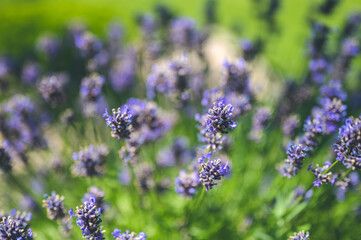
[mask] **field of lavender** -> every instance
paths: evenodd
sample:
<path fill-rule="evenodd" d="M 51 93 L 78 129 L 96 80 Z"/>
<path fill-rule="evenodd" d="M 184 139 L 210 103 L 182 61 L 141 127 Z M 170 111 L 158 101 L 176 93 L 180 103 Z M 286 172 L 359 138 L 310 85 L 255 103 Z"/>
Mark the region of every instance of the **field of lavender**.
<path fill-rule="evenodd" d="M 0 8 L 0 240 L 121 239 L 221 239 L 304 240 L 308 239 L 347 240 L 361 239 L 361 192 L 359 172 L 361 168 L 361 2 L 354 0 L 251 0 L 235 2 L 230 0 L 179 1 L 71 0 L 1 0 Z"/>

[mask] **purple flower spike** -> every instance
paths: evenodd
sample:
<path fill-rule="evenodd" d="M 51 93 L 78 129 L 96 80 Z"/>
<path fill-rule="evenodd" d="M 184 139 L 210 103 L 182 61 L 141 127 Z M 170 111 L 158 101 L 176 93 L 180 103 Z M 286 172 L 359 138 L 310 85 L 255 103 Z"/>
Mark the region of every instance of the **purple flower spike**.
<path fill-rule="evenodd" d="M 232 114 L 234 107 L 230 104 L 225 104 L 223 100 L 218 101 L 220 102 L 215 102 L 213 107 L 209 109 L 206 124 L 207 129 L 212 133 L 215 134 L 218 132 L 227 134 L 228 132 L 229 131 L 234 129 L 237 125 L 232 119 Z"/>
<path fill-rule="evenodd" d="M 72 208 L 69 212 L 69 213 L 71 217 L 75 217 L 77 218 L 76 223 L 80 228 L 82 232 L 83 238 L 90 240 L 101 240 L 106 239 L 102 236 L 105 231 L 103 231 L 101 226 L 100 225 L 101 221 L 102 223 L 101 216 L 102 210 L 101 208 L 97 208 L 95 204 L 95 199 L 90 199 L 90 201 L 84 202 L 81 206 L 77 207 L 76 208 L 75 213 Z"/>
<path fill-rule="evenodd" d="M 217 181 L 221 180 L 222 177 L 230 175 L 230 171 L 228 163 L 228 162 L 224 165 L 220 159 L 212 160 L 210 159 L 210 155 L 206 155 L 208 156 L 203 156 L 198 160 L 201 164 L 201 169 L 199 173 L 199 181 L 205 186 L 206 190 L 207 191 L 213 188 L 213 186 L 217 185 Z M 207 161 L 204 160 L 207 158 Z"/>
<path fill-rule="evenodd" d="M 117 109 L 112 109 L 113 116 L 109 115 L 107 109 L 106 109 L 104 114 L 103 115 L 106 121 L 108 127 L 110 127 L 112 131 L 111 132 L 111 136 L 117 138 L 119 142 L 122 138 L 129 138 L 130 134 L 132 130 L 132 115 L 127 105 L 122 105 L 124 106 L 120 107 L 116 110 Z"/>

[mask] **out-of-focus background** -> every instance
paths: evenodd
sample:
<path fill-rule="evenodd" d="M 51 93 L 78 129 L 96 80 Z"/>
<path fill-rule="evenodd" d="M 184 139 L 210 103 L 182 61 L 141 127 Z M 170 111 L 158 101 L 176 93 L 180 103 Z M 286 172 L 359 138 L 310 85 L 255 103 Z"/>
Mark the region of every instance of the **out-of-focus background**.
<path fill-rule="evenodd" d="M 205 21 L 205 1 L 154 1 L 140 0 L 136 1 L 110 0 L 99 1 L 95 0 L 79 0 L 75 1 L 61 0 L 46 1 L 40 0 L 29 1 L 13 0 L 1 0 L 0 5 L 0 33 L 0 51 L 10 53 L 19 56 L 34 45 L 36 38 L 45 31 L 52 32 L 63 32 L 65 24 L 75 20 L 82 20 L 95 33 L 100 36 L 105 36 L 105 28 L 109 21 L 117 21 L 123 24 L 125 29 L 125 39 L 129 41 L 136 38 L 139 33 L 139 29 L 136 24 L 135 18 L 137 14 L 154 11 L 157 4 L 163 4 L 169 7 L 176 15 L 194 18 L 200 27 Z M 272 0 L 268 1 L 256 0 L 240 1 L 224 0 L 216 3 L 217 24 L 233 32 L 236 36 L 254 39 L 260 38 L 265 39 L 264 55 L 272 66 L 283 76 L 300 77 L 306 66 L 305 54 L 304 49 L 306 40 L 309 35 L 309 27 L 312 20 L 319 20 L 330 25 L 335 33 L 350 13 L 355 12 L 361 8 L 361 3 L 355 0 L 338 1 L 337 7 L 332 12 L 331 16 L 325 16 L 316 11 L 325 0 L 283 1 L 276 8 L 276 13 L 273 21 L 274 29 L 268 27 L 269 21 L 260 17 L 274 1 Z"/>

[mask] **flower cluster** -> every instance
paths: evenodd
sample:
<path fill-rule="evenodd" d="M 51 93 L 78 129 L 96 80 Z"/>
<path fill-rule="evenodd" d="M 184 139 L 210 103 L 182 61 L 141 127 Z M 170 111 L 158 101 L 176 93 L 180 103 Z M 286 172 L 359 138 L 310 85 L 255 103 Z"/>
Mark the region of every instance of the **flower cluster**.
<path fill-rule="evenodd" d="M 102 236 L 105 231 L 103 231 L 101 226 L 99 225 L 102 221 L 101 219 L 102 209 L 96 207 L 95 200 L 93 197 L 90 201 L 84 202 L 83 204 L 76 208 L 75 213 L 73 209 L 70 210 L 69 213 L 71 217 L 75 217 L 77 218 L 76 223 L 80 228 L 82 232 L 83 236 L 83 238 L 91 240 L 101 240 L 106 239 Z"/>
<path fill-rule="evenodd" d="M 230 162 L 222 163 L 221 159 L 217 159 L 211 160 L 211 152 L 206 155 L 206 156 L 202 155 L 202 156 L 199 160 L 200 165 L 201 163 L 201 168 L 199 172 L 199 180 L 205 188 L 206 190 L 207 191 L 213 188 L 213 186 L 217 185 L 217 181 L 221 180 L 223 176 L 228 176 L 230 173 L 229 163 Z M 204 160 L 207 159 L 207 161 Z"/>
<path fill-rule="evenodd" d="M 249 85 L 249 76 L 248 71 L 246 67 L 246 63 L 244 59 L 240 58 L 234 63 L 230 63 L 226 61 L 223 65 L 226 71 L 224 89 L 225 87 L 226 92 L 235 92 L 240 93 L 247 94 L 251 95 L 251 93 Z"/>
<path fill-rule="evenodd" d="M 296 175 L 298 170 L 302 167 L 302 164 L 304 159 L 307 155 L 307 147 L 300 144 L 296 144 L 294 145 L 290 145 L 287 150 L 287 154 L 288 156 L 286 160 L 285 158 L 285 165 L 282 165 L 280 169 L 279 170 L 282 175 L 286 177 L 290 177 Z"/>
<path fill-rule="evenodd" d="M 148 163 L 144 162 L 145 163 L 138 164 L 135 169 L 136 183 L 142 194 L 149 192 L 155 185 L 154 178 L 153 180 L 154 170 L 153 166 Z"/>
<path fill-rule="evenodd" d="M 118 139 L 119 142 L 122 138 L 128 138 L 131 133 L 132 129 L 132 117 L 133 117 L 127 105 L 122 105 L 124 106 L 120 107 L 116 110 L 117 109 L 112 109 L 112 116 L 108 114 L 107 108 L 104 113 L 103 116 L 106 121 L 108 127 L 110 127 L 112 131 L 111 132 L 112 137 L 114 137 Z"/>
<path fill-rule="evenodd" d="M 213 107 L 208 110 L 208 112 L 207 119 L 205 124 L 207 128 L 211 133 L 215 134 L 219 132 L 223 134 L 227 134 L 229 131 L 234 129 L 237 125 L 232 119 L 232 113 L 234 108 L 231 104 L 227 104 L 227 106 L 222 100 L 214 103 Z"/>
<path fill-rule="evenodd" d="M 184 170 L 183 170 L 179 172 L 179 176 L 175 179 L 175 191 L 182 196 L 187 197 L 192 197 L 196 192 L 197 188 L 199 185 L 199 180 L 198 173 L 194 171 L 189 173 L 188 173 Z"/>
<path fill-rule="evenodd" d="M 332 164 L 328 161 L 326 161 L 323 167 L 319 167 L 319 166 L 317 163 L 315 168 L 313 168 L 313 163 L 309 166 L 308 170 L 311 171 L 312 171 L 316 178 L 313 184 L 315 187 L 319 187 L 323 184 L 325 184 L 329 182 L 333 185 L 335 182 L 337 178 L 337 176 L 331 172 L 328 171 Z"/>
<path fill-rule="evenodd" d="M 64 86 L 67 82 L 69 77 L 65 74 L 61 73 L 57 74 L 53 74 L 48 76 L 43 77 L 38 86 L 39 91 L 42 95 L 45 100 L 45 101 L 50 102 L 52 106 L 56 106 L 63 102 L 64 100 Z"/>
<path fill-rule="evenodd" d="M 105 162 L 106 156 L 108 154 L 108 150 L 106 146 L 102 145 L 98 146 L 89 145 L 89 147 L 83 149 L 78 152 L 73 153 L 73 160 L 76 162 L 73 171 L 75 175 L 89 177 L 98 176 L 102 175 L 104 170 L 104 166 L 103 166 Z"/>
<path fill-rule="evenodd" d="M 306 232 L 303 230 L 299 232 L 295 232 L 293 236 L 289 237 L 289 239 L 287 240 L 307 240 L 311 239 L 309 237 L 309 232 L 304 233 Z"/>
<path fill-rule="evenodd" d="M 0 239 L 5 239 L 28 240 L 32 240 L 33 238 L 33 233 L 29 225 L 29 222 L 32 218 L 30 213 L 25 213 L 16 212 L 15 208 L 10 214 L 9 216 L 5 216 L 0 219 Z"/>
<path fill-rule="evenodd" d="M 347 168 L 356 169 L 361 169 L 361 162 L 360 158 L 361 150 L 361 141 L 360 143 L 361 135 L 361 116 L 357 118 L 351 118 L 347 119 L 344 125 L 339 129 L 338 140 L 334 146 L 334 151 L 338 157 L 336 159 L 344 164 Z"/>
<path fill-rule="evenodd" d="M 63 203 L 64 197 L 57 194 L 56 193 L 54 190 L 51 195 L 46 194 L 44 195 L 43 206 L 47 211 L 47 215 L 49 219 L 54 220 L 61 220 L 64 218 L 66 214 L 66 210 Z"/>
<path fill-rule="evenodd" d="M 175 121 L 175 116 L 162 111 L 157 106 L 154 102 L 145 101 L 133 98 L 127 100 L 127 104 L 129 107 L 132 118 L 132 124 L 133 130 L 131 138 L 141 144 L 144 144 L 153 141 L 157 140 L 165 134 L 173 125 Z"/>
<path fill-rule="evenodd" d="M 103 85 L 105 82 L 104 77 L 99 75 L 95 73 L 94 73 L 89 76 L 84 78 L 83 77 L 80 88 L 80 94 L 82 102 L 83 111 L 86 117 L 87 116 L 93 116 L 97 114 L 97 110 L 100 102 L 99 102 L 101 95 L 101 89 Z"/>
<path fill-rule="evenodd" d="M 117 240 L 146 240 L 147 237 L 144 232 L 140 232 L 138 235 L 134 232 L 129 232 L 131 231 L 127 230 L 123 233 L 122 234 L 120 229 L 116 229 L 112 232 L 112 236 Z"/>
<path fill-rule="evenodd" d="M 0 107 L 0 130 L 4 138 L 5 138 L 4 145 L 10 154 L 11 155 L 15 154 L 21 158 L 24 162 L 28 162 L 25 154 L 29 149 L 33 148 L 37 148 L 41 147 L 45 145 L 44 140 L 40 135 L 40 128 L 36 114 L 37 109 L 34 104 L 29 97 L 20 94 L 16 94 L 11 98 L 4 102 Z"/>
<path fill-rule="evenodd" d="M 187 18 L 178 18 L 171 21 L 170 32 L 171 40 L 175 48 L 182 48 L 191 49 L 197 47 L 197 46 L 200 42 L 200 33 L 196 30 L 195 26 L 195 22 L 191 19 Z"/>

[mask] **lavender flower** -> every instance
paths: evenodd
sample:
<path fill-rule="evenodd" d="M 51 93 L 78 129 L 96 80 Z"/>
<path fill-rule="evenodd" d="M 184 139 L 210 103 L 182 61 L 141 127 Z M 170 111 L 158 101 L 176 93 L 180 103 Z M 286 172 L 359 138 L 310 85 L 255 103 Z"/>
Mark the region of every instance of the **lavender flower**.
<path fill-rule="evenodd" d="M 324 123 L 321 117 L 317 116 L 313 118 L 309 116 L 305 121 L 304 126 L 304 130 L 305 132 L 300 138 L 296 139 L 296 143 L 301 144 L 304 146 L 307 146 L 307 151 L 311 152 L 318 144 L 318 138 L 323 134 L 324 130 L 323 125 Z"/>
<path fill-rule="evenodd" d="M 95 204 L 97 208 L 105 209 L 105 203 L 104 198 L 105 194 L 101 189 L 94 186 L 91 186 L 88 190 L 88 192 L 84 194 L 82 201 L 83 202 L 88 202 L 92 200 L 90 199 L 95 199 Z"/>
<path fill-rule="evenodd" d="M 224 93 L 218 88 L 212 88 L 214 89 L 205 90 L 203 94 L 203 97 L 201 101 L 202 106 L 207 107 L 207 108 L 212 106 L 214 102 L 218 102 L 225 99 Z"/>
<path fill-rule="evenodd" d="M 56 193 L 54 190 L 51 195 L 46 194 L 44 195 L 43 206 L 47 211 L 47 215 L 49 219 L 54 220 L 61 220 L 64 218 L 66 214 L 66 210 L 63 203 L 64 197 L 57 194 Z"/>
<path fill-rule="evenodd" d="M 149 102 L 140 100 L 138 99 L 132 98 L 127 100 L 127 105 L 129 106 L 130 112 L 132 116 L 132 123 L 133 129 L 132 138 L 138 142 L 142 144 L 157 140 L 165 134 L 173 125 L 176 119 L 176 116 L 170 113 L 166 113 L 161 110 L 157 106 L 154 102 Z"/>
<path fill-rule="evenodd" d="M 39 91 L 42 95 L 45 100 L 46 101 L 51 103 L 53 107 L 58 105 L 64 101 L 64 86 L 68 80 L 68 76 L 66 74 L 60 73 L 58 74 L 53 74 L 42 78 L 38 87 Z"/>
<path fill-rule="evenodd" d="M 95 147 L 93 145 L 89 145 L 89 147 L 83 149 L 78 152 L 73 153 L 73 158 L 76 162 L 73 171 L 75 175 L 88 177 L 99 176 L 103 174 L 104 170 L 104 166 L 103 166 L 105 162 L 106 156 L 108 154 L 108 150 L 106 146 L 102 145 Z"/>
<path fill-rule="evenodd" d="M 341 81 L 335 80 L 330 80 L 327 85 L 325 85 L 321 86 L 321 89 L 320 89 L 322 97 L 331 99 L 336 98 L 342 100 L 340 101 L 345 101 L 347 96 L 347 95 L 342 89 L 342 85 Z"/>
<path fill-rule="evenodd" d="M 89 117 L 97 115 L 98 110 L 101 107 L 103 98 L 101 96 L 101 89 L 105 81 L 103 76 L 101 76 L 95 73 L 94 73 L 87 77 L 83 78 L 81 85 L 80 91 L 81 101 L 82 99 L 83 112 L 85 116 Z"/>
<path fill-rule="evenodd" d="M 324 133 L 326 134 L 330 134 L 336 131 L 337 129 L 337 125 L 341 122 L 342 122 L 346 115 L 346 105 L 343 105 L 340 99 L 336 99 L 336 98 L 332 99 L 326 98 L 321 100 L 323 109 L 322 108 L 323 114 L 324 119 L 325 117 L 325 122 Z"/>
<path fill-rule="evenodd" d="M 41 147 L 45 145 L 44 140 L 40 136 L 40 131 L 37 120 L 35 117 L 35 106 L 31 100 L 27 97 L 22 95 L 17 94 L 10 99 L 6 101 L 2 104 L 0 113 L 2 120 L 0 123 L 0 129 L 2 134 L 5 139 L 4 144 L 7 149 L 11 155 L 16 154 L 20 157 L 26 162 L 25 152 L 34 147 L 36 148 Z"/>
<path fill-rule="evenodd" d="M 200 181 L 205 187 L 206 191 L 207 191 L 213 188 L 213 186 L 217 185 L 217 181 L 221 180 L 222 177 L 230 175 L 229 162 L 225 164 L 222 163 L 221 159 L 211 160 L 211 152 L 206 155 L 206 156 L 202 155 L 202 156 L 199 160 L 200 165 L 201 163 L 201 169 L 199 172 L 199 177 Z M 207 161 L 204 160 L 207 158 Z"/>
<path fill-rule="evenodd" d="M 344 177 L 344 178 L 338 181 L 336 181 L 335 186 L 337 186 L 336 197 L 338 201 L 343 201 L 345 197 L 347 190 L 352 189 L 356 189 L 360 182 L 359 176 L 357 172 L 352 172 L 348 177 Z"/>
<path fill-rule="evenodd" d="M 12 168 L 11 163 L 11 158 L 9 154 L 5 148 L 1 147 L 0 148 L 0 169 L 2 169 L 5 173 L 10 172 Z"/>
<path fill-rule="evenodd" d="M 83 32 L 78 34 L 74 36 L 74 42 L 75 46 L 80 52 L 80 53 L 83 57 L 90 58 L 100 51 L 102 47 L 102 43 L 91 33 L 86 31 Z"/>
<path fill-rule="evenodd" d="M 264 128 L 265 128 L 267 124 L 270 119 L 271 115 L 271 111 L 269 108 L 265 107 L 262 107 L 258 108 L 253 118 L 252 123 L 253 123 L 251 133 L 250 131 L 249 138 L 253 141 L 258 142 L 262 139 L 263 135 Z"/>
<path fill-rule="evenodd" d="M 223 100 L 214 103 L 213 107 L 208 110 L 208 114 L 206 122 L 207 129 L 214 134 L 218 132 L 227 134 L 228 132 L 229 131 L 234 129 L 237 125 L 232 119 L 232 113 L 234 109 L 234 107 L 230 104 L 225 104 Z"/>
<path fill-rule="evenodd" d="M 101 93 L 101 89 L 105 81 L 103 76 L 101 76 L 95 73 L 94 73 L 87 77 L 83 78 L 80 89 L 80 94 L 81 98 L 85 101 L 95 102 L 99 97 Z"/>
<path fill-rule="evenodd" d="M 311 239 L 309 237 L 309 232 L 304 233 L 306 232 L 303 230 L 297 233 L 296 231 L 293 236 L 289 237 L 289 239 L 287 240 L 307 240 Z"/>
<path fill-rule="evenodd" d="M 327 76 L 325 76 L 330 68 L 330 67 L 328 63 L 325 58 L 315 58 L 317 59 L 312 59 L 309 64 L 309 69 L 311 73 L 311 76 L 314 82 L 320 84 L 318 83 L 323 83 L 326 77 Z"/>
<path fill-rule="evenodd" d="M 111 136 L 117 138 L 119 142 L 122 138 L 129 138 L 131 132 L 133 127 L 132 124 L 133 117 L 131 113 L 130 112 L 128 105 L 122 105 L 124 106 L 120 107 L 116 110 L 117 109 L 112 109 L 113 116 L 109 115 L 107 109 L 106 109 L 104 114 L 103 115 L 106 121 L 107 125 L 107 126 L 111 128 Z"/>
<path fill-rule="evenodd" d="M 155 185 L 153 178 L 154 168 L 150 164 L 145 162 L 138 165 L 137 166 L 135 170 L 135 175 L 137 180 L 136 183 L 140 189 L 141 193 L 144 193 L 142 194 L 149 192 Z"/>
<path fill-rule="evenodd" d="M 289 115 L 282 123 L 282 129 L 284 136 L 290 138 L 295 136 L 295 132 L 298 127 L 299 127 L 300 121 L 298 116 L 296 115 Z"/>
<path fill-rule="evenodd" d="M 69 213 L 71 217 L 75 217 L 77 218 L 76 223 L 80 228 L 82 232 L 83 238 L 91 240 L 101 240 L 106 239 L 102 236 L 105 231 L 103 231 L 101 226 L 99 225 L 102 221 L 101 219 L 102 209 L 96 207 L 94 198 L 93 198 L 89 201 L 85 202 L 81 205 L 77 207 L 76 208 L 75 214 L 73 209 L 70 210 Z"/>
<path fill-rule="evenodd" d="M 88 71 L 91 72 L 100 71 L 105 70 L 105 69 L 110 61 L 110 53 L 105 49 L 103 49 L 98 52 L 90 59 L 88 61 L 86 66 Z"/>
<path fill-rule="evenodd" d="M 143 36 L 144 34 L 144 39 L 147 41 L 151 41 L 153 37 L 152 37 L 154 32 L 155 32 L 157 26 L 155 18 L 152 15 L 148 14 L 142 14 L 144 15 L 140 16 L 140 25 L 142 32 Z"/>
<path fill-rule="evenodd" d="M 360 141 L 361 137 L 361 116 L 357 118 L 348 118 L 343 126 L 339 129 L 338 140 L 334 146 L 334 151 L 338 157 L 336 159 L 344 164 L 347 168 L 356 169 L 361 169 L 361 161 L 360 157 L 361 153 L 361 145 Z"/>
<path fill-rule="evenodd" d="M 188 18 L 176 18 L 171 21 L 170 26 L 170 32 L 171 40 L 175 48 L 186 48 L 191 49 L 195 47 L 198 43 L 199 41 L 199 37 L 200 37 L 198 32 L 195 28 L 195 24 L 193 20 Z"/>
<path fill-rule="evenodd" d="M 344 55 L 346 57 L 354 57 L 358 55 L 359 53 L 359 45 L 357 40 L 356 39 L 348 38 L 343 41 L 342 50 L 342 55 Z"/>
<path fill-rule="evenodd" d="M 206 114 L 201 115 L 197 114 L 196 114 L 195 118 L 200 124 L 198 127 L 200 131 L 198 135 L 198 141 L 205 145 L 203 146 L 208 150 L 216 151 L 218 149 L 222 149 L 223 145 L 227 138 L 222 134 L 218 131 L 215 135 L 210 131 L 205 123 L 207 120 L 208 115 Z"/>
<path fill-rule="evenodd" d="M 27 84 L 32 85 L 35 83 L 40 74 L 40 65 L 34 62 L 27 62 L 23 67 L 22 71 L 21 76 L 22 81 Z"/>
<path fill-rule="evenodd" d="M 0 239 L 11 239 L 28 240 L 32 240 L 33 238 L 33 233 L 29 225 L 29 222 L 32 218 L 30 213 L 25 213 L 16 212 L 15 208 L 10 214 L 9 216 L 5 216 L 0 219 Z"/>
<path fill-rule="evenodd" d="M 145 240 L 147 237 L 144 232 L 140 232 L 138 235 L 134 232 L 130 232 L 129 230 L 125 230 L 127 231 L 123 233 L 122 234 L 120 229 L 115 229 L 112 234 L 113 237 L 117 240 Z"/>
<path fill-rule="evenodd" d="M 121 159 L 123 159 L 124 163 L 128 163 L 134 164 L 136 163 L 138 158 L 138 154 L 143 143 L 144 142 L 139 141 L 139 140 L 129 139 L 125 142 L 125 146 L 122 146 L 118 153 Z"/>
<path fill-rule="evenodd" d="M 317 163 L 315 168 L 313 168 L 313 163 L 309 166 L 308 170 L 312 171 L 316 178 L 316 179 L 313 183 L 314 186 L 319 188 L 322 184 L 325 184 L 329 182 L 333 185 L 335 182 L 337 178 L 337 176 L 331 172 L 326 171 L 331 167 L 332 163 L 328 161 L 326 161 L 323 167 L 319 167 L 319 166 Z"/>
<path fill-rule="evenodd" d="M 192 197 L 196 192 L 197 188 L 199 185 L 199 180 L 198 173 L 194 171 L 190 173 L 188 173 L 184 170 L 183 170 L 179 172 L 179 176 L 175 179 L 175 191 L 182 196 L 187 197 Z"/>
<path fill-rule="evenodd" d="M 226 61 L 223 63 L 226 73 L 224 77 L 225 78 L 225 82 L 224 89 L 225 87 L 225 92 L 235 92 L 251 95 L 251 92 L 249 86 L 249 76 L 248 72 L 246 68 L 246 63 L 243 58 L 239 58 L 235 63 L 230 63 Z"/>
<path fill-rule="evenodd" d="M 283 161 L 285 161 L 285 165 L 281 166 L 280 171 L 282 175 L 289 178 L 297 174 L 298 170 L 302 168 L 303 161 L 304 159 L 307 155 L 307 147 L 300 144 L 293 144 L 288 147 L 287 152 L 288 157 Z"/>
<path fill-rule="evenodd" d="M 174 94 L 175 88 L 175 77 L 173 73 L 170 69 L 165 69 L 158 65 L 154 65 L 149 75 L 148 75 L 146 84 L 147 90 L 147 97 L 150 99 L 154 99 L 156 94 L 157 93 L 161 93 L 168 97 Z"/>

